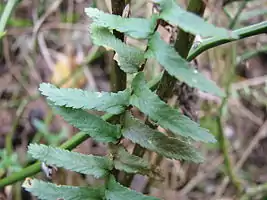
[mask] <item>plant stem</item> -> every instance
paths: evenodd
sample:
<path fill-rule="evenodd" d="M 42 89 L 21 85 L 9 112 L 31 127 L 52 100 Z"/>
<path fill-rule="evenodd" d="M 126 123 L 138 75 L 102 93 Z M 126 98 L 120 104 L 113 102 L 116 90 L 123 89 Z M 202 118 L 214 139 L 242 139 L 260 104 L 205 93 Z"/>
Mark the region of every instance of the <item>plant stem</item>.
<path fill-rule="evenodd" d="M 231 181 L 238 191 L 239 192 L 241 192 L 242 189 L 241 186 L 239 179 L 235 174 L 233 170 L 233 168 L 230 157 L 228 151 L 229 147 L 228 146 L 228 142 L 225 136 L 224 131 L 222 120 L 224 115 L 224 110 L 227 105 L 228 101 L 228 99 L 230 96 L 230 87 L 235 75 L 234 69 L 235 63 L 236 62 L 232 63 L 232 64 L 230 77 L 225 88 L 226 88 L 226 95 L 223 99 L 219 109 L 219 115 L 216 119 L 216 121 L 218 128 L 218 138 L 219 146 L 224 158 L 224 162 L 227 173 Z M 235 57 L 234 55 L 232 60 L 236 58 Z"/>
<path fill-rule="evenodd" d="M 192 45 L 194 39 L 194 35 L 191 34 L 183 31 L 184 30 L 179 30 L 179 35 L 178 33 L 177 39 L 174 46 L 176 50 L 180 55 L 181 57 L 186 58 Z M 162 78 L 159 84 L 159 89 L 158 87 L 157 93 L 162 100 L 169 98 L 172 94 L 175 83 L 177 80 L 173 77 L 169 75 L 167 71 L 164 71 L 163 77 Z M 190 1 L 188 5 L 187 11 L 194 13 L 200 16 L 202 16 L 204 12 L 205 8 L 205 5 L 203 1 L 190 0 Z"/>
<path fill-rule="evenodd" d="M 114 92 L 120 91 L 125 89 L 126 87 L 126 73 L 122 71 L 115 60 L 112 60 L 111 75 L 111 90 Z M 125 2 L 125 0 L 113 0 L 111 1 L 112 9 L 112 14 L 118 15 L 122 15 L 124 9 L 126 5 Z M 114 36 L 123 41 L 124 39 L 124 34 L 117 31 L 114 31 Z"/>
<path fill-rule="evenodd" d="M 229 25 L 229 29 L 233 29 L 238 21 L 239 18 L 242 12 L 245 8 L 249 0 L 244 0 L 236 13 L 234 17 L 231 21 Z"/>
<path fill-rule="evenodd" d="M 10 16 L 16 5 L 19 1 L 20 0 L 8 0 L 3 13 L 2 13 L 0 21 L 0 33 L 3 33 L 5 30 L 6 25 Z"/>
<path fill-rule="evenodd" d="M 36 162 L 36 163 L 29 166 L 18 172 L 14 173 L 11 175 L 7 177 L 0 180 L 0 188 L 2 188 L 8 185 L 12 184 L 16 182 L 24 179 L 28 177 L 32 176 L 41 171 L 41 164 L 40 162 Z M 61 145 L 60 148 L 71 150 L 89 138 L 89 135 L 85 133 L 81 132 L 80 132 L 75 135 L 72 138 Z M 114 116 L 110 114 L 106 114 L 101 117 L 101 118 L 106 121 L 107 121 L 113 117 Z"/>
<path fill-rule="evenodd" d="M 113 59 L 112 58 L 111 65 L 111 73 L 110 75 L 111 79 L 110 84 L 111 82 L 111 91 L 114 92 L 125 90 L 127 82 L 127 76 L 125 72 L 121 70 L 117 62 Z M 111 0 L 112 15 L 113 14 L 122 16 L 126 4 L 125 0 Z M 114 36 L 124 42 L 124 34 L 115 30 L 113 32 Z M 114 119 L 116 123 L 122 123 L 123 125 L 123 119 L 122 114 L 120 115 L 115 117 Z M 109 150 L 112 154 L 116 154 L 117 150 L 113 145 L 109 144 L 108 146 Z M 114 168 L 113 167 L 112 174 L 117 178 L 119 174 L 119 171 Z"/>
<path fill-rule="evenodd" d="M 245 38 L 250 37 L 255 35 L 267 33 L 267 21 L 266 21 L 259 23 L 246 27 L 235 30 L 232 32 L 239 35 L 239 38 L 237 39 L 229 39 L 214 37 L 207 39 L 203 40 L 203 41 L 197 48 L 193 49 L 191 49 L 187 58 L 188 61 L 191 61 L 203 52 L 214 47 L 234 41 Z"/>
<path fill-rule="evenodd" d="M 174 46 L 176 51 L 184 58 L 186 58 L 193 43 L 194 38 L 195 36 L 182 30 L 179 30 L 179 33 L 175 42 Z M 159 84 L 159 86 L 157 92 L 158 96 L 163 100 L 165 100 L 170 97 L 171 97 L 174 86 L 177 80 L 173 77 L 168 74 L 167 71 L 164 71 L 163 76 Z M 200 16 L 202 16 L 204 13 L 205 8 L 205 4 L 201 1 L 190 0 L 189 5 L 188 3 L 187 11 L 194 13 Z M 154 163 L 153 164 L 154 166 L 158 166 L 161 162 L 163 158 L 161 155 L 157 155 Z M 152 181 L 150 178 L 145 187 L 147 189 L 152 182 Z"/>
<path fill-rule="evenodd" d="M 230 65 L 230 71 L 228 75 L 227 73 L 228 81 L 227 79 L 224 89 L 225 87 L 225 92 L 226 94 L 222 101 L 222 102 L 219 108 L 219 115 L 216 120 L 217 126 L 219 131 L 218 132 L 218 140 L 220 149 L 224 157 L 224 164 L 228 175 L 233 185 L 235 186 L 239 193 L 243 190 L 242 189 L 239 178 L 235 175 L 228 150 L 229 149 L 228 142 L 227 138 L 225 137 L 223 125 L 224 111 L 227 106 L 229 97 L 230 97 L 231 93 L 230 88 L 231 90 L 231 85 L 234 80 L 235 76 L 236 56 L 236 45 L 232 45 L 231 50 L 231 57 L 229 65 Z M 239 17 L 246 5 L 248 1 L 246 0 L 241 4 L 241 5 L 238 10 L 238 11 L 231 21 L 228 27 L 230 29 L 234 28 L 237 22 Z"/>

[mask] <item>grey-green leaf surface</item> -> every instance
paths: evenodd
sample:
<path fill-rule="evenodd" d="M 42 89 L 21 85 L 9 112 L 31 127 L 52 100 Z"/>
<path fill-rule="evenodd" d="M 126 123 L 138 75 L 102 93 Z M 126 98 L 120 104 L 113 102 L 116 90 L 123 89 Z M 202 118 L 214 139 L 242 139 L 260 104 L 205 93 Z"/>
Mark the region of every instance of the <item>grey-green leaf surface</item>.
<path fill-rule="evenodd" d="M 108 175 L 113 166 L 113 162 L 106 157 L 95 156 L 91 155 L 87 155 L 75 152 L 68 151 L 60 148 L 52 147 L 41 144 L 42 145 L 34 144 L 30 144 L 28 148 L 28 152 L 32 157 L 41 161 L 49 165 L 53 165 L 57 167 L 63 167 L 66 169 L 80 173 L 92 175 L 97 178 L 103 177 Z"/>
<path fill-rule="evenodd" d="M 105 193 L 106 199 L 109 200 L 126 200 L 124 199 L 132 200 L 159 200 L 159 199 L 154 197 L 148 196 L 146 196 L 138 192 L 131 190 L 130 189 L 123 186 L 116 182 L 114 177 L 112 175 L 109 179 Z"/>
<path fill-rule="evenodd" d="M 120 127 L 116 125 L 113 125 L 105 121 L 98 116 L 89 113 L 81 109 L 79 109 L 67 108 L 63 106 L 61 107 L 51 105 L 56 113 L 63 117 L 63 119 L 69 123 L 82 131 L 87 134 L 94 139 L 100 142 L 117 142 L 121 135 Z"/>
<path fill-rule="evenodd" d="M 103 200 L 104 198 L 104 188 L 98 188 L 80 187 L 72 186 L 58 185 L 50 183 L 35 179 L 31 180 L 27 179 L 23 184 L 24 188 L 35 196 L 42 200 L 61 200 L 59 199 L 66 200 Z"/>
<path fill-rule="evenodd" d="M 140 110 L 147 115 L 156 122 L 162 127 L 171 131 L 175 134 L 198 141 L 209 142 L 214 142 L 216 141 L 214 136 L 208 132 L 208 130 L 200 127 L 197 123 L 191 120 L 185 116 L 176 109 L 171 107 L 164 102 L 154 93 L 147 87 L 145 79 L 143 73 L 138 73 L 135 77 L 132 83 L 132 87 L 135 93 L 131 96 L 130 103 L 135 106 Z"/>
<path fill-rule="evenodd" d="M 129 104 L 130 90 L 125 90 L 117 93 L 99 92 L 92 92 L 79 89 L 67 88 L 58 88 L 52 84 L 46 83 L 41 83 L 39 89 L 43 95 L 46 96 L 48 100 L 52 101 L 55 105 L 69 107 L 74 108 L 91 109 L 100 111 L 104 111 L 113 114 L 118 114 L 124 111 L 126 106 Z"/>
<path fill-rule="evenodd" d="M 171 24 L 178 26 L 186 32 L 192 33 L 192 34 L 196 35 L 200 35 L 204 37 L 211 37 L 213 36 L 227 38 L 238 38 L 238 35 L 235 34 L 229 30 L 223 29 L 225 28 L 216 27 L 213 25 L 205 21 L 205 20 L 198 16 L 181 8 L 174 0 L 154 0 L 152 1 L 158 4 L 159 4 L 161 10 L 160 13 L 160 17 Z"/>
<path fill-rule="evenodd" d="M 148 44 L 149 48 L 146 54 L 147 57 L 151 57 L 156 59 L 168 72 L 171 75 L 183 82 L 187 83 L 189 86 L 194 87 L 206 92 L 220 96 L 223 96 L 224 94 L 218 86 L 212 81 L 208 79 L 191 66 L 190 64 L 177 53 L 174 48 L 169 45 L 164 41 L 160 37 L 159 33 L 156 32 L 150 39 Z"/>
<path fill-rule="evenodd" d="M 155 174 L 151 168 L 149 162 L 137 156 L 131 154 L 127 151 L 121 146 L 117 146 L 117 151 L 114 160 L 114 165 L 116 169 L 127 172 L 128 173 L 137 173 L 145 175 L 153 176 Z"/>
<path fill-rule="evenodd" d="M 133 142 L 138 144 L 143 147 L 160 154 L 168 158 L 179 160 L 183 160 L 192 161 L 196 163 L 204 161 L 202 157 L 194 148 L 194 147 L 185 142 L 180 140 L 176 138 L 169 137 L 158 131 L 153 130 L 138 120 L 134 119 L 130 114 L 126 114 L 125 125 L 122 131 L 124 137 L 127 138 Z"/>
<path fill-rule="evenodd" d="M 113 49 L 116 53 L 114 57 L 114 58 L 118 63 L 118 64 L 123 71 L 127 73 L 133 73 L 137 72 L 139 67 L 144 61 L 145 60 L 143 51 L 134 47 L 128 45 L 124 43 L 120 40 L 115 37 L 107 28 L 100 27 L 92 23 L 90 27 L 91 37 L 95 45 L 104 46 L 104 47 Z"/>
<path fill-rule="evenodd" d="M 149 19 L 141 18 L 125 18 L 121 17 L 121 16 L 108 14 L 101 11 L 95 8 L 86 8 L 85 11 L 87 15 L 91 18 L 96 25 L 104 27 L 110 29 L 115 29 L 120 32 L 122 32 L 134 38 L 140 39 L 144 39 L 149 37 L 149 35 L 153 33 L 156 26 L 156 18 L 154 15 L 153 17 Z"/>

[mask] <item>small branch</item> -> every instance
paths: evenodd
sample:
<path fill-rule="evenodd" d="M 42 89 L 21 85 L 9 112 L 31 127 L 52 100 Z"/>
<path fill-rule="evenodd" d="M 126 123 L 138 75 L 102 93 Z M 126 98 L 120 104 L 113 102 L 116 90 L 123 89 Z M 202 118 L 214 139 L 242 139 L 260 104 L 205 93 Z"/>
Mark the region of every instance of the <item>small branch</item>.
<path fill-rule="evenodd" d="M 203 40 L 203 41 L 197 48 L 193 49 L 191 49 L 187 58 L 188 61 L 191 61 L 203 52 L 214 47 L 227 43 L 235 41 L 241 39 L 253 36 L 255 35 L 267 33 L 267 21 L 266 21 L 259 23 L 249 26 L 235 30 L 232 32 L 239 35 L 239 38 L 237 39 L 233 39 L 215 38 L 215 37 Z"/>

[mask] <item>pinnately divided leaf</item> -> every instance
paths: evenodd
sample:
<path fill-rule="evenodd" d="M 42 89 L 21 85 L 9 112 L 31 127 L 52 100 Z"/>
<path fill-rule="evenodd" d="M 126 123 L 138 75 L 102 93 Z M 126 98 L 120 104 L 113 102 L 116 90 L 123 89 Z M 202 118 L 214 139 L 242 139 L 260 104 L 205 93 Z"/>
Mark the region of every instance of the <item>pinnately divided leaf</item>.
<path fill-rule="evenodd" d="M 87 134 L 94 139 L 100 142 L 111 142 L 115 143 L 121 136 L 121 131 L 119 126 L 110 124 L 99 117 L 95 115 L 89 113 L 81 109 L 77 109 L 67 108 L 63 106 L 61 107 L 51 105 L 54 109 L 56 113 L 63 117 L 63 119 L 69 123 L 82 131 Z"/>
<path fill-rule="evenodd" d="M 34 158 L 44 162 L 49 165 L 53 165 L 57 167 L 63 167 L 66 169 L 80 173 L 92 175 L 97 178 L 106 176 L 110 173 L 109 171 L 111 170 L 113 165 L 111 160 L 106 157 L 87 155 L 75 152 L 72 152 L 59 148 L 52 147 L 41 144 L 41 145 L 34 144 L 30 144 L 28 148 L 28 153 Z"/>
<path fill-rule="evenodd" d="M 171 24 L 178 26 L 186 32 L 192 33 L 192 34 L 196 35 L 200 35 L 204 37 L 210 37 L 214 36 L 214 37 L 233 38 L 238 38 L 238 35 L 234 34 L 229 30 L 227 30 L 223 28 L 216 27 L 213 25 L 205 21 L 200 17 L 190 12 L 188 12 L 184 10 L 179 6 L 177 4 L 174 0 L 154 0 L 152 1 L 159 5 L 161 10 L 160 13 L 160 18 L 170 23 Z"/>
<path fill-rule="evenodd" d="M 145 39 L 147 38 L 153 33 L 156 26 L 156 19 L 157 18 L 153 17 L 149 19 L 141 18 L 125 18 L 121 17 L 121 16 L 108 14 L 101 11 L 96 8 L 86 8 L 85 11 L 87 14 L 93 21 L 96 25 L 110 29 L 114 29 L 120 32 L 122 32 L 134 38 L 141 39 Z"/>
<path fill-rule="evenodd" d="M 126 200 L 124 199 L 133 200 L 159 200 L 159 199 L 154 197 L 148 196 L 146 196 L 142 194 L 125 187 L 116 182 L 114 177 L 112 175 L 109 179 L 105 193 L 106 199 L 109 200 Z"/>
<path fill-rule="evenodd" d="M 135 77 L 132 83 L 132 87 L 134 91 L 134 93 L 131 97 L 130 101 L 131 105 L 136 106 L 140 110 L 147 115 L 153 120 L 157 122 L 160 126 L 171 131 L 175 134 L 183 136 L 188 138 L 192 138 L 193 140 L 207 142 L 216 142 L 215 137 L 209 133 L 207 129 L 202 128 L 195 122 L 191 120 L 185 116 L 176 109 L 172 108 L 164 102 L 154 93 L 147 87 L 143 73 L 138 73 Z"/>
<path fill-rule="evenodd" d="M 128 112 L 125 119 L 125 126 L 122 131 L 124 137 L 141 146 L 150 150 L 158 153 L 168 158 L 179 160 L 183 160 L 192 161 L 196 163 L 204 161 L 202 157 L 192 146 L 187 143 L 176 138 L 169 137 L 160 132 L 154 130 L 142 123 L 138 120 L 134 119 Z"/>
<path fill-rule="evenodd" d="M 205 92 L 211 93 L 220 96 L 224 95 L 220 88 L 214 82 L 210 80 L 205 77 L 195 69 L 189 65 L 189 63 L 178 54 L 175 49 L 163 41 L 160 37 L 159 33 L 156 32 L 150 39 L 148 44 L 149 48 L 145 55 L 148 57 L 152 57 L 156 59 L 167 71 L 171 75 L 183 82 L 187 83 L 190 87 L 195 87 Z"/>
<path fill-rule="evenodd" d="M 104 47 L 113 49 L 116 53 L 114 57 L 114 58 L 118 63 L 118 64 L 123 71 L 127 73 L 134 73 L 138 71 L 139 66 L 143 63 L 145 59 L 144 56 L 144 52 L 139 49 L 136 48 L 128 45 L 124 43 L 120 40 L 118 39 L 106 28 L 101 27 L 94 24 L 91 24 L 90 28 L 91 36 L 92 40 L 95 45 L 104 46 Z"/>
<path fill-rule="evenodd" d="M 24 188 L 35 196 L 42 200 L 77 200 L 103 200 L 104 198 L 105 193 L 104 192 L 104 188 L 99 188 L 79 187 L 71 186 L 57 185 L 50 183 L 49 183 L 35 179 L 26 179 L 23 185 Z"/>
<path fill-rule="evenodd" d="M 156 175 L 156 174 L 152 169 L 150 166 L 149 162 L 137 156 L 131 154 L 121 146 L 117 146 L 117 151 L 114 160 L 114 165 L 116 169 L 124 171 L 128 173 L 137 173 L 150 176 Z"/>
<path fill-rule="evenodd" d="M 91 109 L 99 111 L 104 111 L 113 114 L 118 114 L 124 111 L 126 106 L 129 104 L 130 90 L 125 90 L 117 93 L 99 92 L 95 92 L 85 91 L 80 89 L 64 88 L 58 88 L 52 84 L 46 83 L 41 83 L 39 89 L 43 95 L 46 96 L 48 100 L 52 101 L 55 105 L 69 107 L 74 108 Z"/>

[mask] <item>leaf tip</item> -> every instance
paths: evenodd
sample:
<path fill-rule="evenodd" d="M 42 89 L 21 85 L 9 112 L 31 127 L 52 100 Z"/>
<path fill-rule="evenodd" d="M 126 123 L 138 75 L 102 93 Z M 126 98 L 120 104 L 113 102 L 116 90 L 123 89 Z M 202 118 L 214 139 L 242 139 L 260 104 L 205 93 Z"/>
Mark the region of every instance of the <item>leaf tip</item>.
<path fill-rule="evenodd" d="M 44 83 L 46 82 L 42 83 L 39 85 L 39 90 L 44 96 L 44 92 L 45 93 L 50 89 L 54 89 L 57 87 L 55 85 L 48 83 Z"/>
<path fill-rule="evenodd" d="M 211 135 L 209 141 L 207 142 L 212 143 L 216 143 L 217 141 L 214 135 L 210 134 Z"/>

